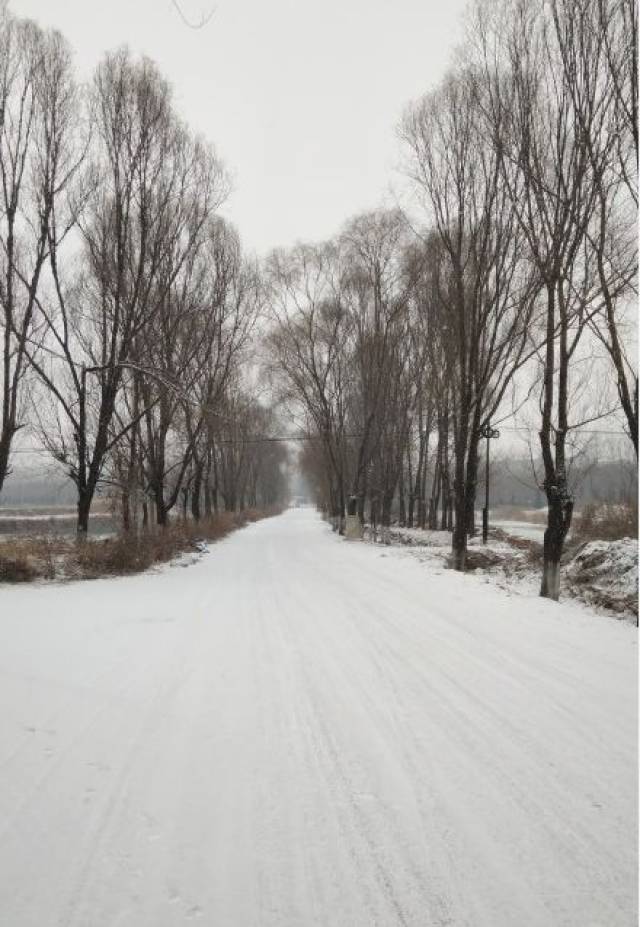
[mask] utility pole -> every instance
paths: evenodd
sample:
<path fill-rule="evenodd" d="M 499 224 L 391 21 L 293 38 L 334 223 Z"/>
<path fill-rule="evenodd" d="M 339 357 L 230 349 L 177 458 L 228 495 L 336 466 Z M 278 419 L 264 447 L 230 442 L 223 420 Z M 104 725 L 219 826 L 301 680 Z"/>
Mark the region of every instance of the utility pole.
<path fill-rule="evenodd" d="M 500 434 L 499 430 L 491 427 L 489 422 L 480 430 L 480 436 L 486 438 L 486 454 L 485 477 L 485 505 L 483 509 L 482 522 L 482 538 L 483 544 L 487 544 L 488 538 L 490 495 L 490 440 L 499 438 Z"/>

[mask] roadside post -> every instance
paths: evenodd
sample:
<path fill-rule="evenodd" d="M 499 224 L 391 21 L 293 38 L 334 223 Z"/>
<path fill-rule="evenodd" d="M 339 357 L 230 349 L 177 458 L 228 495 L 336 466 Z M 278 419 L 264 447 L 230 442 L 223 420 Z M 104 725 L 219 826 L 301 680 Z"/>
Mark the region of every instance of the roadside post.
<path fill-rule="evenodd" d="M 357 513 L 357 496 L 353 495 L 348 498 L 345 531 L 346 540 L 361 540 L 363 536 L 363 528 Z"/>
<path fill-rule="evenodd" d="M 480 430 L 480 436 L 486 438 L 486 455 L 485 478 L 485 504 L 482 515 L 482 540 L 483 544 L 487 544 L 488 540 L 489 516 L 490 496 L 490 440 L 499 438 L 500 434 L 499 430 L 491 427 L 489 422 Z"/>

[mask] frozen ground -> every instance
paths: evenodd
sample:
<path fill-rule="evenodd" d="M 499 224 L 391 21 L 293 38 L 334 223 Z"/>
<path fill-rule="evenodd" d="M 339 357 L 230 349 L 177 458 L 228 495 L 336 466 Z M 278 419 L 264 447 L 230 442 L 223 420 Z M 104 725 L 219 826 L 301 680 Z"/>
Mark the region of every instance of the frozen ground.
<path fill-rule="evenodd" d="M 577 604 L 554 605 L 419 563 L 403 551 L 341 541 L 307 509 L 251 526 L 219 543 L 196 564 L 132 578 L 36 587 L 0 588 L 0 923 L 4 927 L 172 927 L 195 922 L 211 927 L 535 927 L 629 927 L 636 923 L 636 630 L 628 624 L 597 616 Z"/>

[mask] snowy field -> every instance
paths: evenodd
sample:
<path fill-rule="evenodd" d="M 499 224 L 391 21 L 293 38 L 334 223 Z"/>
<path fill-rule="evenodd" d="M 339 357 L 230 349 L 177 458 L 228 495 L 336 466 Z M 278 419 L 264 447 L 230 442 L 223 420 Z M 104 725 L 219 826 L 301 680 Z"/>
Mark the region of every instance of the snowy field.
<path fill-rule="evenodd" d="M 0 541 L 9 537 L 73 537 L 76 533 L 77 512 L 74 507 L 54 506 L 25 506 L 23 507 L 0 507 Z M 97 507 L 90 517 L 90 535 L 95 538 L 105 538 L 113 535 L 115 527 L 113 516 L 103 508 Z"/>
<path fill-rule="evenodd" d="M 134 578 L 0 589 L 0 926 L 5 927 L 171 927 L 195 922 L 211 927 L 627 927 L 636 923 L 636 629 L 572 603 L 556 605 L 420 563 L 404 551 L 346 542 L 334 536 L 311 510 L 297 509 L 234 534 L 189 568 L 174 566 Z"/>

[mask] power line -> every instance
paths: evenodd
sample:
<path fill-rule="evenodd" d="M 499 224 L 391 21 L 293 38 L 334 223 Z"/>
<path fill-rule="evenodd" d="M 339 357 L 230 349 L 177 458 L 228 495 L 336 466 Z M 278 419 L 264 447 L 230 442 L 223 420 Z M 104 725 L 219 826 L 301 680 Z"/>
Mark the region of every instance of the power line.
<path fill-rule="evenodd" d="M 628 437 L 628 435 L 625 431 L 619 430 L 588 429 L 577 426 L 575 427 L 569 427 L 569 432 L 573 431 L 582 433 L 583 434 L 597 434 L 609 436 Z M 538 430 L 534 428 L 529 428 L 522 426 L 510 426 L 500 425 L 501 430 L 509 431 L 524 432 L 531 434 L 538 434 Z"/>
<path fill-rule="evenodd" d="M 266 436 L 253 436 L 241 438 L 234 440 L 227 440 L 215 442 L 216 446 L 229 446 L 243 444 L 276 443 L 281 442 L 301 442 L 322 440 L 324 435 L 318 434 L 311 435 L 291 434 L 286 435 Z M 621 430 L 589 429 L 578 426 L 568 430 L 586 434 L 621 437 L 628 438 L 628 434 Z M 29 454 L 52 454 L 48 449 L 39 447 L 37 448 L 19 448 L 12 451 L 12 455 Z M 531 434 L 538 434 L 538 429 L 521 426 L 512 426 L 500 425 L 501 431 L 521 432 Z M 341 439 L 360 439 L 366 436 L 361 433 L 346 433 L 335 437 Z"/>

